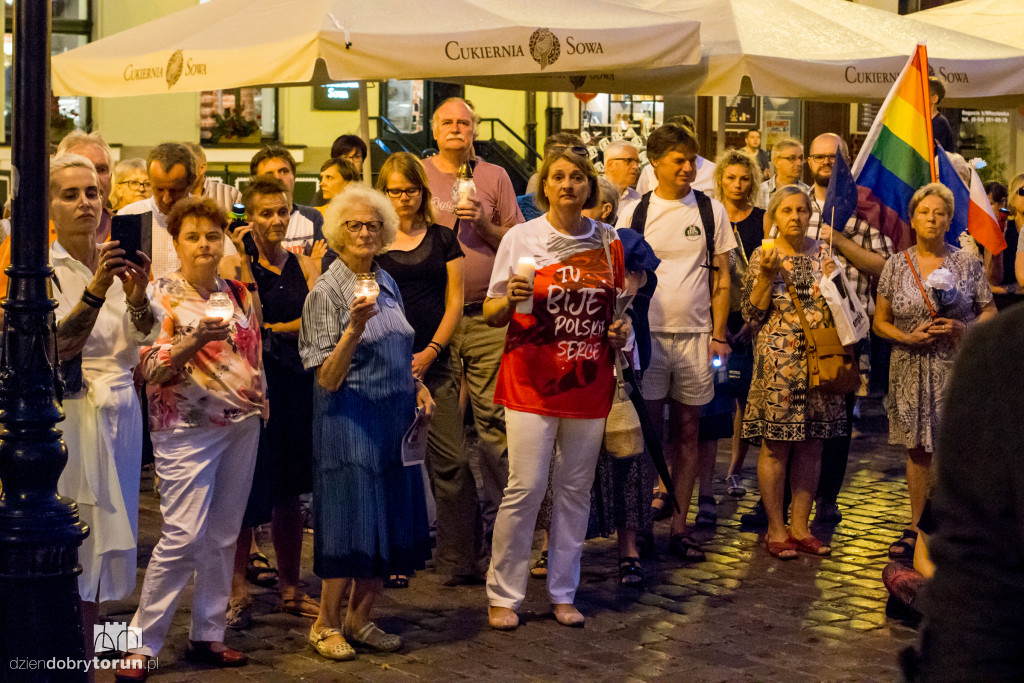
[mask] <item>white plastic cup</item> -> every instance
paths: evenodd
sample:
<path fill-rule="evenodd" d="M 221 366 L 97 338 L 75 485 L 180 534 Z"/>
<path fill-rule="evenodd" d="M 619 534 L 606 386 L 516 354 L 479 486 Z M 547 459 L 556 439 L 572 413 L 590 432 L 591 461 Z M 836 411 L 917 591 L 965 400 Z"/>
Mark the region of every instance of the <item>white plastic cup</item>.
<path fill-rule="evenodd" d="M 527 256 L 519 258 L 517 265 L 516 274 L 527 279 L 529 286 L 533 287 L 536 269 L 536 263 L 533 257 Z M 516 312 L 522 314 L 532 314 L 534 300 L 532 294 L 528 299 L 521 301 L 516 304 Z"/>

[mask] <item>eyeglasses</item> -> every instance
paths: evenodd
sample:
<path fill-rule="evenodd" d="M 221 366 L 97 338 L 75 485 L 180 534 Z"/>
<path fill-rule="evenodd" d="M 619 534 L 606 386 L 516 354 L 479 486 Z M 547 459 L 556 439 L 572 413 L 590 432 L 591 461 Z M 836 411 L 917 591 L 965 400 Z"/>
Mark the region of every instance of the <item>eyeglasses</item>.
<path fill-rule="evenodd" d="M 387 188 L 385 191 L 388 196 L 394 199 L 404 196 L 411 198 L 421 194 L 421 188 L 417 187 L 411 187 L 406 189 L 392 188 Z"/>
<path fill-rule="evenodd" d="M 619 161 L 626 162 L 627 165 L 639 165 L 639 159 L 633 158 L 629 158 L 617 157 L 615 158 L 610 158 L 606 160 L 606 163 L 609 163 L 613 161 Z"/>
<path fill-rule="evenodd" d="M 817 163 L 821 163 L 827 161 L 834 163 L 837 155 L 835 154 L 812 154 L 808 156 L 808 159 Z"/>
<path fill-rule="evenodd" d="M 803 155 L 792 155 L 790 156 L 780 156 L 776 158 L 779 160 L 783 160 L 792 163 L 802 163 L 803 159 Z"/>
<path fill-rule="evenodd" d="M 584 146 L 577 146 L 555 145 L 550 148 L 549 153 L 562 153 L 568 151 L 579 156 L 588 156 L 588 149 Z"/>
<path fill-rule="evenodd" d="M 131 190 L 136 191 L 142 191 L 147 190 L 151 187 L 151 183 L 147 181 L 128 180 L 119 182 L 118 185 L 122 185 L 127 184 Z"/>
<path fill-rule="evenodd" d="M 383 226 L 383 221 L 366 221 L 366 222 L 354 220 L 345 221 L 345 226 L 348 231 L 352 233 L 359 233 L 364 226 L 369 232 L 374 234 L 380 232 Z"/>

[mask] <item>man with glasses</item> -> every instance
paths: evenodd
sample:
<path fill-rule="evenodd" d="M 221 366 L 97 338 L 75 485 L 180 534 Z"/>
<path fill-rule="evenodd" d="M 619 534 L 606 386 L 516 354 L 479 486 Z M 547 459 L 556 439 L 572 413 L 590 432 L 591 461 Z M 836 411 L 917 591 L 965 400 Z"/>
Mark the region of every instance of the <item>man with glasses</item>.
<path fill-rule="evenodd" d="M 767 208 L 770 198 L 778 188 L 793 184 L 797 185 L 806 192 L 810 193 L 811 188 L 801 180 L 804 160 L 804 147 L 798 140 L 791 138 L 783 138 L 775 143 L 771 155 L 775 173 L 772 177 L 762 183 L 760 198 L 757 204 L 760 208 Z"/>
<path fill-rule="evenodd" d="M 491 328 L 484 322 L 482 311 L 498 246 L 506 232 L 514 225 L 524 222 L 511 181 L 502 167 L 474 158 L 473 144 L 480 118 L 462 98 L 451 98 L 441 103 L 430 121 L 439 152 L 423 161 L 437 223 L 455 230 L 465 256 L 465 292 L 463 316 L 449 342 L 453 372 L 466 386 L 481 447 L 480 467 L 484 490 L 482 514 L 485 534 L 489 536 L 508 478 L 507 447 L 503 408 L 494 404 L 494 394 L 506 333 L 505 328 Z M 465 162 L 471 165 L 476 196 L 459 203 L 456 193 L 458 171 Z"/>
<path fill-rule="evenodd" d="M 641 195 L 634 187 L 640 175 L 640 165 L 639 154 L 635 146 L 624 140 L 619 140 L 611 143 L 604 151 L 604 177 L 620 191 L 620 207 L 624 209 L 626 205 L 639 200 Z"/>

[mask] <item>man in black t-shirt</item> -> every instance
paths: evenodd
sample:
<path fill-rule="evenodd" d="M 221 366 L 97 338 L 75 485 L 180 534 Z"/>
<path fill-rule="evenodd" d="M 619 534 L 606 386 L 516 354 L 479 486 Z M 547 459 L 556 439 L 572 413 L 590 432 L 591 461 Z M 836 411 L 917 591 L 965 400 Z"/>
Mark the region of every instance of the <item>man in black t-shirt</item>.
<path fill-rule="evenodd" d="M 936 77 L 929 77 L 930 109 L 932 121 L 933 138 L 948 152 L 958 152 L 958 146 L 948 119 L 938 111 L 938 106 L 946 95 L 945 87 L 940 79 Z"/>

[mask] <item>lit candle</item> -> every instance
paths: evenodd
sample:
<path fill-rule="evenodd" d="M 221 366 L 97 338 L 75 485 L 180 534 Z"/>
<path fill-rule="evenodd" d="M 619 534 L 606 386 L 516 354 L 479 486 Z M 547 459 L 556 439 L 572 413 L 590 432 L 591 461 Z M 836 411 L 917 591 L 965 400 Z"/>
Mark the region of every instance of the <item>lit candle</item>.
<path fill-rule="evenodd" d="M 227 293 L 219 292 L 214 292 L 210 296 L 206 304 L 204 313 L 206 317 L 213 318 L 219 318 L 224 322 L 228 321 L 233 317 L 234 311 L 234 307 Z"/>
<path fill-rule="evenodd" d="M 529 286 L 533 286 L 536 269 L 536 263 L 533 257 L 528 256 L 524 256 L 519 258 L 517 265 L 516 274 L 527 279 Z M 532 314 L 533 310 L 533 296 L 531 295 L 528 299 L 518 302 L 516 306 L 516 312 L 523 314 Z"/>
<path fill-rule="evenodd" d="M 771 238 L 767 238 L 762 240 L 762 249 L 764 253 L 771 249 L 775 248 L 775 239 Z"/>
<path fill-rule="evenodd" d="M 357 274 L 357 281 L 354 288 L 354 298 L 365 297 L 370 303 L 375 303 L 378 297 L 380 289 L 373 273 Z"/>

